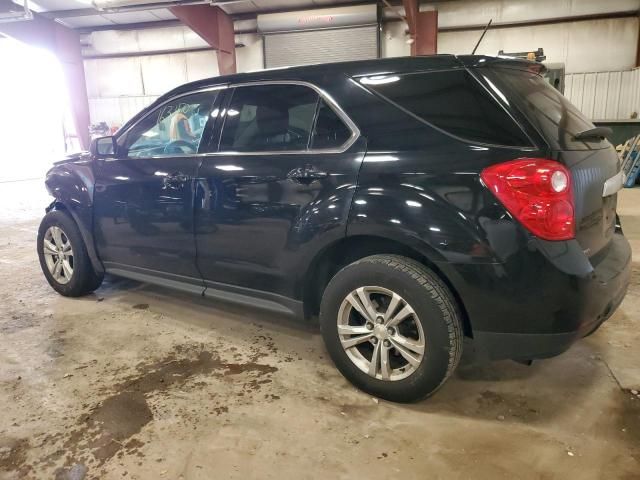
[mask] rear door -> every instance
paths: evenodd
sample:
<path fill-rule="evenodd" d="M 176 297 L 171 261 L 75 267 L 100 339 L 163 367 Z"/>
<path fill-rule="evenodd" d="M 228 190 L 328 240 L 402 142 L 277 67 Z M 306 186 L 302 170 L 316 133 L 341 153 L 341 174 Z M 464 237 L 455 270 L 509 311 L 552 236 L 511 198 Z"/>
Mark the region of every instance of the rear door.
<path fill-rule="evenodd" d="M 346 219 L 363 153 L 362 148 L 355 144 L 357 130 L 340 110 L 310 85 L 293 82 L 262 82 L 237 87 L 228 91 L 226 105 L 219 114 L 222 127 L 219 144 L 203 161 L 198 174 L 196 201 L 196 238 L 199 268 L 208 286 L 214 290 L 218 284 L 236 285 L 255 290 L 268 291 L 291 296 L 300 264 L 312 260 L 307 256 L 322 243 L 344 237 Z"/>
<path fill-rule="evenodd" d="M 207 91 L 178 97 L 159 106 L 118 138 L 118 151 L 115 158 L 97 160 L 95 164 L 94 227 L 98 252 L 108 271 L 136 271 L 143 274 L 163 273 L 183 277 L 181 280 L 202 284 L 196 265 L 193 219 L 194 181 L 200 159 L 197 155 L 200 141 L 216 96 L 216 91 Z"/>
<path fill-rule="evenodd" d="M 577 140 L 576 135 L 596 127 L 579 110 L 538 74 L 524 70 L 509 68 L 491 67 L 476 70 L 497 88 L 504 92 L 505 97 L 512 101 L 549 147 L 549 156 L 560 161 L 571 170 L 576 210 L 576 238 L 587 255 L 594 255 L 607 245 L 615 232 L 616 209 L 621 167 L 618 156 L 613 146 L 606 140 L 597 139 Z"/>

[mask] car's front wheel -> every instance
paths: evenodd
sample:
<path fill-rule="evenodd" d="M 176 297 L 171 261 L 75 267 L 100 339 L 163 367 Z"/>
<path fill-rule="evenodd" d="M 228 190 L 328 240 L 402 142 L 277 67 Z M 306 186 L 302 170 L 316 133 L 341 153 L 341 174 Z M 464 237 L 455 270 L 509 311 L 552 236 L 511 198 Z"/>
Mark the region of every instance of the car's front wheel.
<path fill-rule="evenodd" d="M 79 229 L 73 219 L 65 212 L 56 210 L 46 214 L 39 227 L 37 242 L 37 251 L 42 270 L 49 284 L 61 295 L 75 297 L 87 294 L 98 288 L 102 283 L 103 275 L 96 273 L 92 265 Z"/>
<path fill-rule="evenodd" d="M 330 282 L 323 295 L 320 316 L 322 334 L 329 353 L 340 372 L 357 387 L 369 393 L 391 401 L 406 402 L 416 401 L 434 393 L 453 372 L 459 361 L 462 351 L 462 331 L 459 311 L 454 297 L 438 276 L 421 264 L 411 259 L 395 255 L 374 255 L 355 262 L 339 271 Z"/>

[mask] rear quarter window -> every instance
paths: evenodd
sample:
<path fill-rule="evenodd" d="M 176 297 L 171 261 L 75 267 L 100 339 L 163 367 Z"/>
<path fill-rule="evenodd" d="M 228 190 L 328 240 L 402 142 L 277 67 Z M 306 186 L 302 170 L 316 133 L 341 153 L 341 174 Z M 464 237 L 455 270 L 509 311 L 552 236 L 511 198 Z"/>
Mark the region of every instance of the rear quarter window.
<path fill-rule="evenodd" d="M 575 135 L 595 127 L 568 99 L 536 73 L 523 70 L 493 67 L 484 69 L 481 73 L 507 95 L 532 125 L 544 138 L 552 150 L 578 150 L 608 148 L 608 142 L 588 142 L 575 140 Z"/>
<path fill-rule="evenodd" d="M 515 146 L 531 146 L 531 142 L 520 127 L 492 97 L 488 92 L 470 73 L 463 69 L 449 71 L 421 72 L 407 74 L 366 77 L 358 79 L 365 87 L 422 121 L 444 132 L 469 142 L 494 145 Z"/>

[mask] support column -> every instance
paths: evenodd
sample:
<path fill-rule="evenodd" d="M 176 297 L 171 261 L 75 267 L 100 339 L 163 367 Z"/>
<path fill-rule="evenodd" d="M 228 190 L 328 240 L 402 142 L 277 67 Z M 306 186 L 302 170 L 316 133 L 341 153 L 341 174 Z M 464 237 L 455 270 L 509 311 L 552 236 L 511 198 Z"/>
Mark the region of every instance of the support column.
<path fill-rule="evenodd" d="M 411 56 L 422 55 L 433 55 L 437 53 L 438 14 L 435 10 L 431 11 L 419 12 L 419 0 L 403 0 L 404 9 L 410 35 L 413 41 L 411 45 Z"/>
<path fill-rule="evenodd" d="M 56 55 L 62 66 L 69 97 L 72 116 L 77 135 L 82 149 L 88 149 L 90 144 L 89 127 L 90 122 L 89 113 L 89 107 L 83 61 L 81 51 L 80 37 L 78 33 L 57 23 L 34 14 L 33 20 L 7 23 L 0 24 L 0 33 L 23 43 L 48 50 Z"/>
<path fill-rule="evenodd" d="M 231 18 L 222 10 L 218 7 L 212 7 L 208 5 L 197 5 L 175 6 L 170 8 L 170 11 L 184 24 L 190 28 L 208 43 L 217 53 L 219 71 L 221 75 L 231 74 L 236 73 L 235 46 L 235 40 L 233 22 Z"/>

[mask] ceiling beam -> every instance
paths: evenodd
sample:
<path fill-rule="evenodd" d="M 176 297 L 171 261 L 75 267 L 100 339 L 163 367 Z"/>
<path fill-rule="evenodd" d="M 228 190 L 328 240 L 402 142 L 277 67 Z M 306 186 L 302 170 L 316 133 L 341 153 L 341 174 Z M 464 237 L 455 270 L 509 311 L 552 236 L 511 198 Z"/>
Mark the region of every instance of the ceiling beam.
<path fill-rule="evenodd" d="M 146 22 L 142 22 L 122 24 L 117 24 L 105 25 L 90 27 L 79 27 L 74 30 L 82 34 L 88 34 L 95 31 L 118 30 L 118 31 L 127 30 L 138 30 L 158 28 L 180 26 L 184 24 L 178 19 L 172 20 L 162 20 Z"/>
<path fill-rule="evenodd" d="M 66 18 L 99 15 L 106 12 L 101 12 L 96 9 L 92 8 L 83 8 L 81 9 L 62 10 L 54 11 L 49 11 L 40 13 L 41 16 L 52 20 L 58 19 L 62 19 Z"/>
<path fill-rule="evenodd" d="M 236 73 L 235 44 L 235 40 L 233 20 L 219 7 L 215 7 L 204 5 L 173 6 L 170 10 L 179 20 L 206 41 L 213 49 L 217 50 L 217 59 L 220 74 L 223 75 Z"/>

